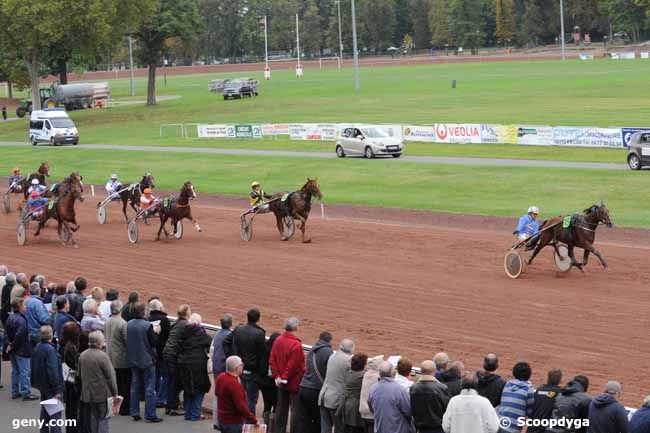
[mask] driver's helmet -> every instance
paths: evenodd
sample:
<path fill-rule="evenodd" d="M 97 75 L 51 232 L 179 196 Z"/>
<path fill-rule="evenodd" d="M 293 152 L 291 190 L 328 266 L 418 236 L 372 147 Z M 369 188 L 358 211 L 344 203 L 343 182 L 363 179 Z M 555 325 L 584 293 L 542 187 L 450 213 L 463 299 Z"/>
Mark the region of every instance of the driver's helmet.
<path fill-rule="evenodd" d="M 118 178 L 117 174 L 112 174 L 110 178 L 112 180 L 117 180 Z"/>
<path fill-rule="evenodd" d="M 148 195 L 151 194 L 152 194 L 152 189 L 150 188 L 145 188 L 143 192 L 143 193 Z"/>
<path fill-rule="evenodd" d="M 38 179 L 34 179 L 31 181 L 31 185 L 35 186 L 40 185 L 40 181 L 39 183 Z"/>
<path fill-rule="evenodd" d="M 259 187 L 260 185 L 260 183 L 256 181 L 255 181 L 251 183 L 251 188 Z"/>
<path fill-rule="evenodd" d="M 20 172 L 20 168 L 18 167 L 14 167 L 12 170 L 12 172 L 14 175 Z"/>
<path fill-rule="evenodd" d="M 528 209 L 528 214 L 539 214 L 539 210 L 538 207 L 534 206 L 530 206 Z"/>

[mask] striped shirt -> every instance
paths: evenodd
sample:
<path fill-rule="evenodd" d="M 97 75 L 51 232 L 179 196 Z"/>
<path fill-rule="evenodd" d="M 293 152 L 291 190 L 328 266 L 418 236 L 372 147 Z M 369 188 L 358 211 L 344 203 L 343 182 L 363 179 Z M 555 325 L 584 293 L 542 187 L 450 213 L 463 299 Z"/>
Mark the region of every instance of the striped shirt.
<path fill-rule="evenodd" d="M 500 419 L 507 418 L 511 422 L 508 428 L 503 427 L 508 424 L 501 421 L 502 430 L 509 433 L 518 433 L 522 430 L 517 424 L 518 418 L 532 415 L 535 391 L 533 385 L 528 381 L 522 381 L 514 379 L 507 382 L 503 390 L 500 404 L 497 408 L 497 413 Z"/>

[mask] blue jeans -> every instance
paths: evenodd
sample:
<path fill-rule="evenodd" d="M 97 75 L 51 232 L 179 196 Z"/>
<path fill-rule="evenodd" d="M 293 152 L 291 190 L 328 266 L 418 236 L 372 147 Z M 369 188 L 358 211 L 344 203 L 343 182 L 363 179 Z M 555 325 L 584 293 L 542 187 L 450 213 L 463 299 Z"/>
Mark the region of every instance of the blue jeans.
<path fill-rule="evenodd" d="M 157 405 L 166 405 L 168 392 L 168 371 L 166 362 L 160 359 L 159 359 L 156 365 L 156 385 L 157 401 Z"/>
<path fill-rule="evenodd" d="M 244 372 L 240 377 L 241 383 L 246 392 L 247 397 L 247 401 L 249 409 L 252 413 L 255 413 L 258 399 L 259 391 L 259 387 L 256 376 L 255 374 Z"/>
<path fill-rule="evenodd" d="M 221 424 L 220 431 L 222 433 L 242 433 L 243 427 L 243 425 L 239 424 Z"/>
<path fill-rule="evenodd" d="M 131 416 L 140 416 L 140 403 L 141 399 L 140 392 L 144 384 L 145 419 L 153 419 L 157 418 L 156 411 L 155 373 L 155 366 L 151 365 L 150 367 L 144 368 L 132 368 L 132 379 L 130 393 Z"/>
<path fill-rule="evenodd" d="M 201 414 L 201 408 L 202 402 L 204 398 L 204 394 L 200 394 L 192 395 L 184 395 L 184 408 L 185 414 L 184 418 L 188 421 L 196 421 L 200 420 Z"/>
<path fill-rule="evenodd" d="M 3 352 L 4 352 L 4 345 L 5 335 L 4 331 L 0 330 L 0 383 L 1 383 L 2 361 L 1 357 Z"/>
<path fill-rule="evenodd" d="M 10 357 L 12 369 L 11 381 L 12 391 L 12 397 L 19 397 L 21 394 L 24 398 L 31 394 L 30 382 L 31 372 L 31 359 L 28 357 L 23 357 L 11 354 L 10 351 Z"/>

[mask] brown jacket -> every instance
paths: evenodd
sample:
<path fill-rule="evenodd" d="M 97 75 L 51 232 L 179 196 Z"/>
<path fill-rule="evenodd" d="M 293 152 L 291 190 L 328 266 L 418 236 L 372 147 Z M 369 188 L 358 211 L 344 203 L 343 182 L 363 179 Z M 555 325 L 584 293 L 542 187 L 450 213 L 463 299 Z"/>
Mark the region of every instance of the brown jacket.
<path fill-rule="evenodd" d="M 97 403 L 106 402 L 107 398 L 118 395 L 115 373 L 108 355 L 99 349 L 89 348 L 81 354 L 79 362 L 79 368 L 81 376 L 82 391 L 81 392 L 81 400 L 87 403 Z"/>

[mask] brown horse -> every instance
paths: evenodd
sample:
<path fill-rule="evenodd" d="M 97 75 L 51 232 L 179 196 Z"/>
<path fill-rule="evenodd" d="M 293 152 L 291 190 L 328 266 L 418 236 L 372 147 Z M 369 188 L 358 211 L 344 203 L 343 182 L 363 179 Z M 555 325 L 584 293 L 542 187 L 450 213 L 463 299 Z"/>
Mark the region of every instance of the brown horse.
<path fill-rule="evenodd" d="M 45 178 L 50 176 L 49 169 L 49 165 L 47 161 L 41 163 L 38 169 L 35 173 L 31 173 L 22 180 L 21 184 L 25 202 L 28 200 L 28 190 L 31 185 L 32 179 L 37 179 L 41 185 L 46 186 Z"/>
<path fill-rule="evenodd" d="M 65 245 L 70 243 L 77 248 L 77 244 L 74 240 L 72 234 L 78 230 L 80 226 L 76 221 L 76 217 L 74 205 L 77 199 L 83 202 L 83 187 L 80 181 L 80 175 L 79 178 L 74 177 L 68 178 L 66 182 L 62 183 L 59 197 L 53 199 L 52 205 L 47 204 L 42 218 L 39 220 L 39 224 L 34 236 L 38 236 L 48 219 L 53 219 L 57 220 L 59 233 L 63 233 L 63 228 L 69 234 L 69 238 L 62 243 Z"/>
<path fill-rule="evenodd" d="M 602 223 L 611 228 L 613 225 L 607 208 L 601 201 L 601 205 L 595 204 L 589 208 L 584 210 L 582 214 L 575 214 L 572 218 L 570 227 L 565 228 L 563 222 L 565 217 L 561 216 L 544 221 L 540 227 L 540 236 L 528 245 L 527 249 L 535 249 L 528 262 L 530 265 L 536 256 L 545 246 L 550 245 L 555 249 L 556 254 L 560 254 L 557 247 L 557 243 L 563 243 L 567 245 L 569 256 L 571 260 L 571 265 L 577 267 L 581 270 L 587 265 L 589 254 L 592 253 L 597 257 L 604 268 L 607 269 L 607 264 L 599 251 L 594 248 L 593 244 L 595 240 L 595 236 L 598 225 Z M 577 262 L 574 255 L 574 247 L 582 248 L 584 251 L 584 259 L 582 263 Z"/>
<path fill-rule="evenodd" d="M 45 191 L 41 196 L 45 198 L 55 198 L 61 195 L 61 192 L 63 188 L 69 187 L 71 183 L 76 183 L 83 193 L 83 177 L 77 172 L 72 172 L 60 182 L 52 184 L 49 188 L 48 187 Z"/>
<path fill-rule="evenodd" d="M 274 194 L 269 203 L 270 210 L 274 213 L 278 230 L 282 236 L 281 240 L 285 241 L 289 239 L 284 235 L 283 224 L 283 218 L 287 216 L 300 221 L 300 228 L 302 235 L 302 243 L 310 243 L 312 239 L 305 239 L 305 234 L 306 224 L 311 208 L 311 202 L 313 197 L 317 197 L 320 201 L 323 197 L 317 179 L 312 179 L 308 178 L 307 181 L 300 190 L 292 193 L 281 192 Z M 281 200 L 287 195 L 286 200 Z"/>
<path fill-rule="evenodd" d="M 154 178 L 151 173 L 145 173 L 139 183 L 129 184 L 128 188 L 124 189 L 124 185 L 122 185 L 117 189 L 120 190 L 125 189 L 119 194 L 122 202 L 125 219 L 128 223 L 129 219 L 126 210 L 128 203 L 136 214 L 139 212 L 140 198 L 143 191 L 147 188 L 154 188 L 154 183 L 153 185 Z"/>
<path fill-rule="evenodd" d="M 197 220 L 193 218 L 189 201 L 195 199 L 196 195 L 193 184 L 189 181 L 183 184 L 178 198 L 172 197 L 163 198 L 159 206 L 160 227 L 156 239 L 159 240 L 161 232 L 164 232 L 167 239 L 168 233 L 165 227 L 167 220 L 171 218 L 171 224 L 173 228 L 173 234 L 177 234 L 177 222 L 183 219 L 190 219 L 195 226 L 197 231 L 201 232 L 202 230 Z M 165 203 L 166 200 L 170 200 L 168 204 Z"/>

